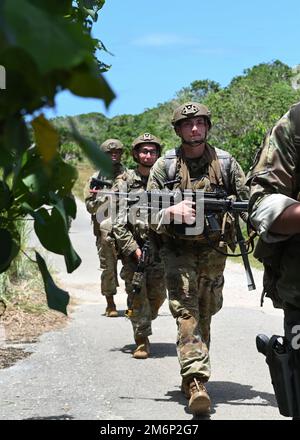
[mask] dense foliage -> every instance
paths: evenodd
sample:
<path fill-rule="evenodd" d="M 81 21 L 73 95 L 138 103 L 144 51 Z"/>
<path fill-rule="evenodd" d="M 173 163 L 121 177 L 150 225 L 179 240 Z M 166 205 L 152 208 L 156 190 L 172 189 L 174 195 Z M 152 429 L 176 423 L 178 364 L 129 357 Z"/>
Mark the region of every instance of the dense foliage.
<path fill-rule="evenodd" d="M 18 223 L 29 217 L 33 220 L 34 229 L 41 243 L 47 250 L 63 255 L 68 272 L 75 270 L 80 263 L 80 258 L 72 246 L 68 233 L 69 219 L 76 217 L 76 205 L 71 193 L 78 172 L 70 159 L 78 160 L 87 157 L 98 167 L 109 173 L 108 159 L 100 152 L 98 145 L 109 137 L 119 138 L 126 147 L 125 157 L 127 165 L 133 165 L 129 148 L 134 138 L 144 132 L 151 132 L 161 138 L 165 149 L 174 147 L 178 142 L 170 123 L 172 112 L 177 105 L 187 100 L 196 100 L 207 104 L 212 112 L 213 128 L 210 135 L 211 143 L 232 152 L 247 171 L 254 154 L 266 131 L 288 108 L 293 102 L 299 101 L 300 95 L 297 85 L 297 73 L 279 61 L 259 65 L 246 70 L 243 75 L 234 78 L 226 88 L 211 80 L 196 80 L 176 94 L 175 98 L 137 115 L 123 115 L 108 119 L 104 115 L 95 113 L 75 117 L 72 123 L 66 118 L 59 118 L 49 121 L 42 114 L 43 107 L 55 106 L 55 95 L 66 88 L 78 96 L 100 98 L 108 106 L 115 95 L 102 75 L 109 67 L 96 58 L 96 50 L 107 50 L 102 42 L 92 37 L 91 31 L 105 0 L 1 0 L 0 5 L 0 64 L 2 77 L 0 84 L 0 274 L 6 272 L 22 249 Z M 49 306 L 65 312 L 69 296 L 55 285 L 42 256 L 36 252 L 36 261 L 42 274 Z M 3 91 L 3 71 L 6 72 L 6 87 Z"/>
<path fill-rule="evenodd" d="M 22 249 L 17 221 L 29 216 L 33 219 L 34 229 L 41 243 L 46 249 L 64 256 L 68 272 L 75 270 L 82 261 L 72 246 L 68 233 L 69 218 L 76 216 L 76 205 L 71 193 L 77 174 L 76 168 L 63 160 L 59 150 L 60 141 L 59 136 L 52 124 L 43 117 L 42 110 L 45 106 L 54 106 L 56 93 L 67 88 L 76 95 L 93 97 L 101 99 L 108 105 L 115 96 L 101 73 L 109 67 L 98 61 L 95 55 L 97 49 L 105 49 L 103 44 L 91 36 L 91 28 L 105 0 L 2 0 L 0 4 L 0 63 L 6 70 L 6 89 L 0 92 L 0 273 L 5 272 Z M 43 278 L 49 306 L 65 312 L 69 296 L 55 285 L 42 256 L 36 253 L 36 260 Z M 107 159 L 99 151 L 97 145 L 83 139 L 74 126 L 67 125 L 68 136 L 76 139 L 87 156 L 99 166 Z M 30 141 L 30 129 L 33 133 L 34 145 Z"/>
<path fill-rule="evenodd" d="M 265 133 L 281 115 L 285 113 L 291 104 L 300 100 L 300 90 L 292 87 L 299 72 L 278 61 L 270 63 L 264 63 L 245 70 L 243 75 L 234 78 L 228 86 L 223 88 L 216 82 L 208 80 L 196 80 L 189 86 L 177 92 L 175 99 L 146 110 L 142 114 L 134 115 L 123 115 L 108 119 L 104 115 L 95 113 L 80 115 L 75 118 L 80 131 L 87 135 L 91 135 L 98 144 L 110 137 L 117 137 L 127 146 L 125 157 L 127 165 L 133 165 L 130 153 L 130 146 L 133 139 L 143 132 L 148 131 L 162 138 L 165 150 L 178 145 L 178 140 L 170 123 L 172 112 L 177 105 L 188 100 L 195 100 L 205 104 L 211 109 L 213 126 L 210 135 L 210 142 L 214 145 L 229 151 L 234 154 L 245 170 L 249 169 L 254 153 L 261 142 Z M 63 118 L 57 118 L 52 121 L 63 136 L 65 142 L 62 147 L 62 151 L 70 156 L 77 157 L 81 155 L 78 149 L 67 134 L 67 120 Z"/>

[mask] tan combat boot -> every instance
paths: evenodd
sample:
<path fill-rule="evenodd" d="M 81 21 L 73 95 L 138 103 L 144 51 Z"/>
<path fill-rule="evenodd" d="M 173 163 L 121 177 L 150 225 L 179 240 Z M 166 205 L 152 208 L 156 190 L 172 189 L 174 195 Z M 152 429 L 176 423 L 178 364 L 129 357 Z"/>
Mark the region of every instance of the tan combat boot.
<path fill-rule="evenodd" d="M 110 317 L 118 317 L 118 311 L 116 310 L 116 306 L 114 302 L 113 296 L 106 296 L 107 305 L 106 309 L 105 316 Z"/>
<path fill-rule="evenodd" d="M 211 402 L 203 382 L 196 378 L 192 378 L 194 379 L 189 383 L 189 389 L 190 397 L 188 405 L 193 414 L 202 414 L 202 415 L 210 413 L 210 406 Z"/>
<path fill-rule="evenodd" d="M 186 382 L 188 381 L 183 379 L 182 378 L 181 391 L 185 396 L 188 400 L 190 398 L 189 383 L 190 382 Z"/>
<path fill-rule="evenodd" d="M 137 337 L 135 341 L 137 345 L 137 346 L 133 353 L 133 357 L 137 359 L 145 359 L 149 357 L 150 353 L 150 345 L 148 337 Z"/>

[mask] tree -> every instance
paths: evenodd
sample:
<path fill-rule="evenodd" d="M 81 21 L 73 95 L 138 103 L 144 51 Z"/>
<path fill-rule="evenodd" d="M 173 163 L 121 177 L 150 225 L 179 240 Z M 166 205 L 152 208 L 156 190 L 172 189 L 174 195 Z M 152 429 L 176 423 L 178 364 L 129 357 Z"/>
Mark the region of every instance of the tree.
<path fill-rule="evenodd" d="M 270 63 L 262 63 L 244 71 L 244 75 L 235 77 L 227 87 L 214 93 L 210 93 L 203 101 L 210 109 L 212 113 L 213 127 L 211 134 L 212 144 L 231 152 L 241 164 L 246 172 L 250 169 L 256 150 L 260 145 L 265 134 L 290 106 L 290 105 L 300 100 L 299 90 L 293 89 L 291 82 L 293 74 L 290 67 L 277 60 Z"/>
<path fill-rule="evenodd" d="M 220 84 L 214 81 L 206 79 L 207 80 L 195 80 L 187 87 L 182 88 L 176 95 L 177 99 L 182 102 L 189 101 L 201 101 L 205 98 L 211 93 L 216 93 L 221 89 Z"/>
<path fill-rule="evenodd" d="M 101 73 L 110 68 L 95 57 L 96 49 L 107 50 L 102 42 L 91 37 L 91 29 L 105 0 L 10 0 L 3 0 L 0 4 L 0 63 L 6 70 L 6 89 L 0 92 L 0 273 L 6 271 L 20 250 L 20 238 L 16 222 L 29 216 L 33 219 L 35 231 L 41 243 L 47 250 L 63 255 L 68 272 L 75 270 L 82 261 L 72 246 L 68 233 L 68 217 L 76 217 L 76 205 L 70 193 L 77 177 L 76 169 L 62 159 L 59 149 L 60 143 L 59 135 L 51 123 L 41 114 L 44 107 L 55 106 L 55 97 L 62 89 L 67 89 L 79 96 L 99 98 L 108 106 L 115 96 Z M 36 260 L 43 278 L 49 307 L 65 312 L 69 296 L 55 285 L 42 256 L 36 253 Z M 93 142 L 83 139 L 73 124 L 72 135 L 79 144 L 84 152 L 98 167 L 103 167 L 109 173 L 108 161 Z M 30 129 L 33 129 L 34 145 L 30 140 Z"/>

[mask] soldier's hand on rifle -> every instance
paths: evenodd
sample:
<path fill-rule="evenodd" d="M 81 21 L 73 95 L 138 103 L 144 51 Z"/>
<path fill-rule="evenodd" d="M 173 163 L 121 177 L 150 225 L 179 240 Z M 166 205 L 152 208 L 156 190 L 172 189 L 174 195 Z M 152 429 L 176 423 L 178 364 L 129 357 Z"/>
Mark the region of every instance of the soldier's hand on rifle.
<path fill-rule="evenodd" d="M 168 214 L 170 215 L 170 220 L 174 220 L 175 219 L 182 222 L 183 223 L 189 224 L 193 224 L 195 221 L 196 211 L 194 207 L 196 203 L 191 200 L 183 200 L 177 204 L 169 207 L 165 209 L 165 215 Z"/>
<path fill-rule="evenodd" d="M 142 252 L 140 248 L 137 248 L 135 252 L 134 251 L 133 255 L 137 262 L 139 261 L 142 255 Z"/>
<path fill-rule="evenodd" d="M 91 188 L 90 190 L 89 188 L 89 192 L 92 194 L 96 195 L 96 194 L 100 191 L 95 188 Z"/>

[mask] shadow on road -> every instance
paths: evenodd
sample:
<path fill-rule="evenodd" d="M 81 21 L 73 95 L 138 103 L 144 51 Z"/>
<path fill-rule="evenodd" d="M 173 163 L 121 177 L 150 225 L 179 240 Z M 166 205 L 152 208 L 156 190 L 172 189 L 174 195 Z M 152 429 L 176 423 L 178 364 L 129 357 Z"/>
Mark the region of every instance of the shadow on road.
<path fill-rule="evenodd" d="M 246 385 L 233 382 L 212 381 L 207 384 L 207 389 L 211 399 L 212 406 L 210 415 L 193 415 L 188 408 L 188 401 L 180 390 L 174 390 L 168 391 L 160 398 L 139 398 L 142 400 L 152 400 L 158 402 L 175 402 L 180 405 L 184 406 L 184 410 L 186 413 L 191 415 L 191 419 L 196 420 L 209 420 L 211 415 L 216 414 L 218 405 L 223 404 L 231 406 L 258 406 L 265 407 L 269 406 L 273 407 L 277 407 L 276 399 L 273 394 L 263 392 L 253 389 L 251 385 Z M 120 396 L 121 399 L 131 399 L 128 397 Z"/>
<path fill-rule="evenodd" d="M 270 393 L 264 392 L 254 389 L 251 385 L 247 385 L 233 382 L 212 381 L 207 383 L 207 389 L 212 401 L 213 406 L 212 413 L 216 412 L 215 411 L 215 407 L 219 404 L 227 404 L 233 406 L 240 406 L 238 405 L 247 406 L 268 406 L 277 407 L 276 399 L 274 395 Z"/>
<path fill-rule="evenodd" d="M 116 317 L 111 318 L 113 317 L 108 318 L 108 319 L 112 320 L 110 319 L 114 320 L 118 318 L 125 318 L 125 316 L 126 310 L 121 310 L 117 308 L 118 314 L 118 316 Z M 102 314 L 102 316 L 105 316 L 105 308 Z"/>
<path fill-rule="evenodd" d="M 151 348 L 151 353 L 150 358 L 162 358 L 166 357 L 177 356 L 176 348 L 175 344 L 171 343 L 151 343 L 150 350 Z M 127 354 L 131 354 L 137 346 L 134 344 L 129 344 L 122 347 L 116 347 L 109 350 L 113 352 L 116 351 L 120 351 Z"/>
<path fill-rule="evenodd" d="M 216 410 L 219 404 L 226 404 L 232 406 L 258 406 L 267 407 L 265 406 L 277 407 L 275 396 L 270 393 L 258 391 L 251 386 L 233 382 L 212 381 L 207 383 L 206 387 L 211 399 L 212 406 L 211 409 L 211 415 L 216 413 Z M 175 401 L 184 406 L 185 412 L 190 413 L 187 400 L 180 391 L 169 391 L 164 395 L 168 396 L 170 401 Z M 210 419 L 210 415 L 206 416 L 194 416 L 193 420 L 201 420 Z"/>
<path fill-rule="evenodd" d="M 69 420 L 74 419 L 74 417 L 70 415 L 66 414 L 62 414 L 62 415 L 41 417 L 40 416 L 27 418 L 21 420 Z"/>

